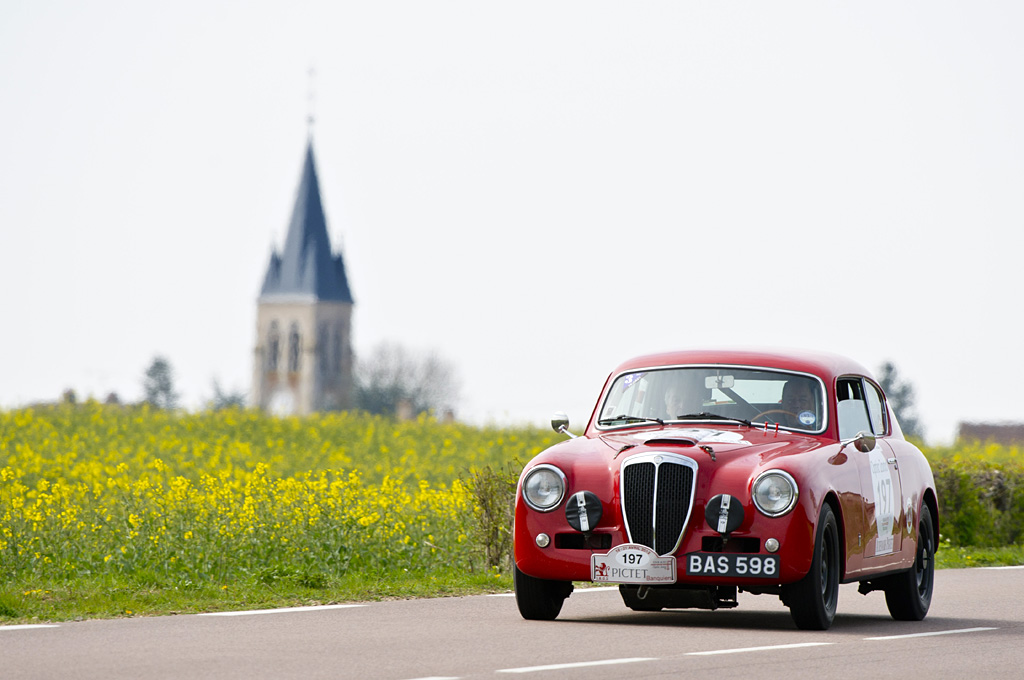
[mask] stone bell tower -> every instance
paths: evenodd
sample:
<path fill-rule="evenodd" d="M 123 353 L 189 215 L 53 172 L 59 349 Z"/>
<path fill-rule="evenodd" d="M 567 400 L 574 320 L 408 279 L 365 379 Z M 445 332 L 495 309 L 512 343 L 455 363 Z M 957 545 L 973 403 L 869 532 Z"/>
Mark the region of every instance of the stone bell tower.
<path fill-rule="evenodd" d="M 257 303 L 257 338 L 254 353 L 252 404 L 258 408 L 280 414 L 305 415 L 313 412 L 349 409 L 353 403 L 353 359 L 351 345 L 351 319 L 354 302 L 348 284 L 342 255 L 332 252 L 322 205 L 310 136 L 283 252 L 273 251 Z"/>

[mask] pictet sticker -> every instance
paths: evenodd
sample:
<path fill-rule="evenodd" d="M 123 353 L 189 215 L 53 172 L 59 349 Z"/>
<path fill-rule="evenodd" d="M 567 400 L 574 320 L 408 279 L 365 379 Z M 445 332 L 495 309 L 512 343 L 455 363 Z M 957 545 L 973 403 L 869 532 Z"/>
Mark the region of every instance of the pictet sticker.
<path fill-rule="evenodd" d="M 649 547 L 636 544 L 623 544 L 615 547 L 605 555 L 591 555 L 591 579 L 596 582 L 636 584 L 668 584 L 676 582 L 676 560 L 674 556 L 660 556 Z"/>

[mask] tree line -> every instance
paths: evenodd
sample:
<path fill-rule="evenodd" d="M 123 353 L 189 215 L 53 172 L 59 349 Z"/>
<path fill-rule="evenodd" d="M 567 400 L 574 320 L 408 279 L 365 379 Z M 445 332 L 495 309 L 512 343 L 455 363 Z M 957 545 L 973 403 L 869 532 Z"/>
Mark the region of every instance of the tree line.
<path fill-rule="evenodd" d="M 414 415 L 432 412 L 439 415 L 454 408 L 458 400 L 459 380 L 454 365 L 435 352 L 416 353 L 398 344 L 385 342 L 375 347 L 366 358 L 357 360 L 355 370 L 355 404 L 357 409 L 379 415 L 395 415 L 403 405 Z M 916 395 L 912 383 L 904 378 L 891 360 L 882 364 L 878 373 L 880 384 L 905 435 L 920 440 L 925 436 L 916 408 Z M 173 368 L 165 357 L 156 356 L 145 372 L 143 378 L 144 402 L 161 409 L 178 408 L 180 396 L 175 389 Z M 208 405 L 213 410 L 246 406 L 246 393 L 226 391 L 214 379 L 213 396 Z"/>
<path fill-rule="evenodd" d="M 354 374 L 355 409 L 378 415 L 394 415 L 403 409 L 413 416 L 425 413 L 443 414 L 454 410 L 458 400 L 459 380 L 454 365 L 435 352 L 418 353 L 395 343 L 384 342 L 377 346 L 364 358 L 357 359 Z M 172 410 L 178 407 L 180 396 L 176 390 L 173 368 L 166 357 L 156 355 L 144 374 L 142 383 L 144 396 L 143 401 L 155 408 Z M 247 402 L 246 393 L 226 391 L 214 379 L 213 396 L 207 406 L 214 410 L 232 407 L 244 407 Z"/>

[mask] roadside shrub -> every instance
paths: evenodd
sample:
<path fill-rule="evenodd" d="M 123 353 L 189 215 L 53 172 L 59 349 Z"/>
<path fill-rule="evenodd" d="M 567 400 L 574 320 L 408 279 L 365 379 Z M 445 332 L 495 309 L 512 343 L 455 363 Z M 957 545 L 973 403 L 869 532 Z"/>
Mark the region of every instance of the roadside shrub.
<path fill-rule="evenodd" d="M 1024 539 L 1024 468 L 1018 464 L 1006 464 L 961 458 L 945 459 L 932 463 L 940 509 L 940 526 L 943 537 L 955 546 L 995 547 L 1020 544 Z"/>
<path fill-rule="evenodd" d="M 506 573 L 511 572 L 512 560 L 512 526 L 514 518 L 515 493 L 519 476 L 524 464 L 518 458 L 494 469 L 489 466 L 472 473 L 466 483 L 473 497 L 474 530 L 473 535 L 474 543 L 482 549 L 486 567 Z"/>

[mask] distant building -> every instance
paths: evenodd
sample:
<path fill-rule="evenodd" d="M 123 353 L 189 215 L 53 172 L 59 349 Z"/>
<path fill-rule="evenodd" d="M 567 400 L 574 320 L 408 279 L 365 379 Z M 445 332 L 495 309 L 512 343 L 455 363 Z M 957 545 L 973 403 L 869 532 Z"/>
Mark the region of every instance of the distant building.
<path fill-rule="evenodd" d="M 353 403 L 353 358 L 351 344 L 351 319 L 354 302 L 349 288 L 342 256 L 332 251 L 326 225 L 310 138 L 283 251 L 273 250 L 257 303 L 257 338 L 254 353 L 252 404 L 259 408 L 281 414 L 302 414 L 351 408 Z"/>
<path fill-rule="evenodd" d="M 981 423 L 961 422 L 958 427 L 957 436 L 957 441 L 973 441 L 988 442 L 1011 446 L 1016 445 L 1024 445 L 1024 423 L 1017 422 L 1003 423 Z"/>

